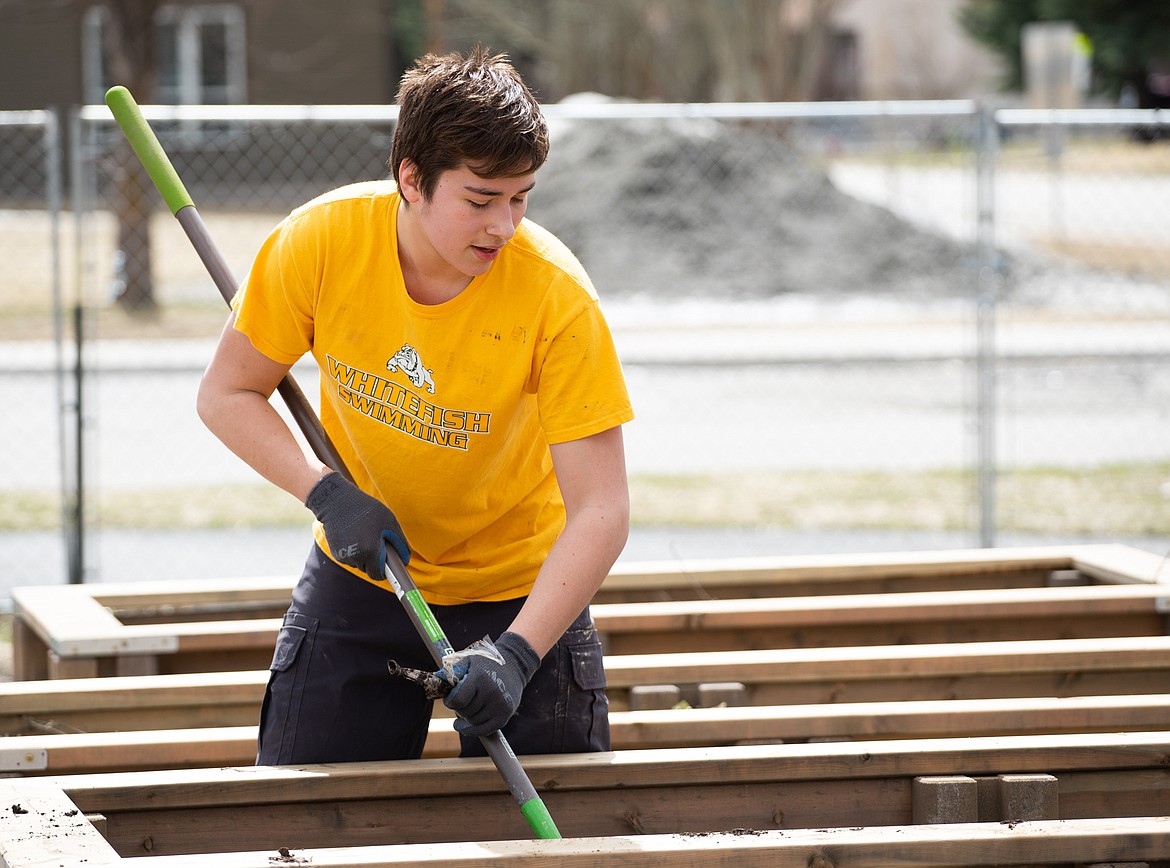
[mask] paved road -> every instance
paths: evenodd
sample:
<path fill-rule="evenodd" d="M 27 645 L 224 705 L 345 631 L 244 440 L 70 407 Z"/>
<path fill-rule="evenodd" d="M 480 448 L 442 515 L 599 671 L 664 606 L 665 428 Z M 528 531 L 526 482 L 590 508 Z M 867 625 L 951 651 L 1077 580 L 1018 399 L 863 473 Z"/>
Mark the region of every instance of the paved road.
<path fill-rule="evenodd" d="M 811 312 L 790 304 L 743 306 L 735 310 L 615 304 L 614 325 L 638 416 L 626 431 L 631 473 L 715 472 L 755 468 L 909 469 L 969 467 L 974 455 L 976 412 L 973 323 L 949 308 L 908 313 L 877 308 Z M 1011 465 L 1068 465 L 1170 459 L 1170 321 L 1159 317 L 1108 322 L 1107 327 L 1070 319 L 1015 325 L 999 334 L 999 460 Z M 85 393 L 88 458 L 98 486 L 117 488 L 248 482 L 252 475 L 203 429 L 192 411 L 199 374 L 212 349 L 209 341 L 99 345 L 93 349 L 93 377 Z M 60 477 L 60 456 L 51 347 L 0 347 L 0 406 L 19 409 L 0 416 L 0 443 L 13 444 L 0 489 L 35 488 Z M 294 373 L 313 398 L 315 369 L 301 365 Z"/>
<path fill-rule="evenodd" d="M 1159 245 L 1164 251 L 1170 243 L 1170 177 L 1140 172 L 1071 172 L 999 168 L 994 200 L 997 241 L 1015 247 L 1039 240 L 1059 240 L 1074 243 Z M 841 190 L 861 200 L 884 206 L 915 224 L 961 238 L 975 238 L 975 173 L 957 167 L 885 166 L 844 161 L 831 166 L 830 177 Z"/>

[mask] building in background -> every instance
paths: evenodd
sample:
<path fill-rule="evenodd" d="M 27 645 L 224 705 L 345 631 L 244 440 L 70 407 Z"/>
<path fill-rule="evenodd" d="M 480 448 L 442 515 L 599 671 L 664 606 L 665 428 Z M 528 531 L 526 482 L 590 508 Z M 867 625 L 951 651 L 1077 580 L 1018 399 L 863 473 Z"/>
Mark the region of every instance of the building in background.
<path fill-rule="evenodd" d="M 997 58 L 965 35 L 957 17 L 966 0 L 842 0 L 833 18 L 832 81 L 838 90 L 830 99 L 950 99 L 979 97 L 996 91 L 1001 72 Z"/>
<path fill-rule="evenodd" d="M 389 23 L 392 0 L 252 0 L 240 3 L 171 3 L 161 5 L 155 16 L 159 78 L 159 101 L 180 103 L 385 104 L 393 101 L 399 67 Z M 100 102 L 111 76 L 103 60 L 103 32 L 109 17 L 100 4 L 68 0 L 0 0 L 0 103 L 0 110 L 42 109 Z"/>
<path fill-rule="evenodd" d="M 179 103 L 324 104 L 383 104 L 392 102 L 400 72 L 409 61 L 394 30 L 395 0 L 247 0 L 234 3 L 179 2 L 161 5 L 155 16 L 159 74 L 158 101 Z M 972 97 L 994 90 L 998 72 L 995 58 L 965 36 L 957 19 L 963 0 L 836 0 L 815 92 L 818 99 L 932 99 Z M 103 57 L 103 31 L 110 19 L 99 4 L 70 0 L 0 0 L 0 105 L 0 110 L 61 107 L 98 102 L 112 79 Z M 788 14 L 798 17 L 814 0 L 789 0 Z M 493 39 L 487 23 L 481 29 L 485 39 Z"/>

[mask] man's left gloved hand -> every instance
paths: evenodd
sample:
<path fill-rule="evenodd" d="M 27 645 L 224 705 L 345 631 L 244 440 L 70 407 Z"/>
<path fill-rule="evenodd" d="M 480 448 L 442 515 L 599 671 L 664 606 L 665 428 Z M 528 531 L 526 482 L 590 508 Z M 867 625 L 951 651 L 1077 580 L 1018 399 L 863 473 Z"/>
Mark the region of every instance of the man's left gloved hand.
<path fill-rule="evenodd" d="M 387 506 L 334 470 L 319 478 L 307 495 L 305 504 L 321 523 L 332 554 L 339 562 L 360 569 L 374 581 L 383 581 L 387 545 L 391 545 L 405 565 L 409 563 L 411 553 L 399 522 Z"/>
<path fill-rule="evenodd" d="M 455 723 L 455 729 L 461 734 L 474 737 L 490 735 L 503 727 L 513 716 L 520 703 L 522 692 L 540 664 L 540 657 L 523 637 L 513 632 L 504 632 L 494 644 L 503 659 L 501 663 L 484 654 L 470 655 L 454 667 L 455 686 L 444 700 L 445 705 L 459 716 Z"/>

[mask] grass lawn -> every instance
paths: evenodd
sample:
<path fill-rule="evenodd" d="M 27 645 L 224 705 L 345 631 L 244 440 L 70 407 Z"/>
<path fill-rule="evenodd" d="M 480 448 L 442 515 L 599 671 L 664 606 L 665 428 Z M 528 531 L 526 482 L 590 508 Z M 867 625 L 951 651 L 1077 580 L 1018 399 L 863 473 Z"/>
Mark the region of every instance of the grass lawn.
<path fill-rule="evenodd" d="M 955 471 L 899 472 L 769 471 L 711 476 L 634 476 L 630 481 L 633 521 L 637 525 L 762 526 L 816 529 L 962 530 L 976 526 L 976 490 L 972 474 Z M 1109 466 L 1074 471 L 1061 468 L 1039 468 L 1002 472 L 997 481 L 997 518 L 1001 531 L 1112 536 L 1160 535 L 1170 530 L 1170 463 Z M 304 525 L 310 518 L 302 505 L 277 488 L 261 483 L 241 486 L 100 492 L 97 512 L 104 527 L 170 528 L 276 526 Z M 60 526 L 60 506 L 55 492 L 0 494 L 0 531 L 44 530 Z"/>

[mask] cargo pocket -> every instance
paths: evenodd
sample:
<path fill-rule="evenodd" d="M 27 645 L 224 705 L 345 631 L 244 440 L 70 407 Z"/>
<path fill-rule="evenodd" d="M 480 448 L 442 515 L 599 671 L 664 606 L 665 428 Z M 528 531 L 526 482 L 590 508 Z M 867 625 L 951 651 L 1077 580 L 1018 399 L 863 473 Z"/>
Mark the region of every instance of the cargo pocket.
<path fill-rule="evenodd" d="M 605 690 L 607 684 L 600 641 L 595 640 L 568 646 L 573 681 L 575 686 L 570 695 L 570 712 L 566 735 L 566 749 L 573 752 L 594 751 L 608 751 L 610 747 L 610 737 L 608 713 L 608 700 Z"/>
<path fill-rule="evenodd" d="M 299 626 L 286 624 L 281 627 L 279 632 L 273 658 L 269 668 L 270 672 L 284 672 L 292 667 L 305 640 L 309 629 Z"/>
<path fill-rule="evenodd" d="M 573 677 L 578 686 L 584 690 L 604 690 L 607 685 L 600 642 L 593 642 L 569 647 L 572 664 Z"/>
<path fill-rule="evenodd" d="M 302 700 L 308 680 L 314 641 L 318 623 L 316 619 L 297 613 L 287 613 L 278 635 L 276 645 L 269 669 L 270 673 L 260 715 L 257 763 L 263 765 L 287 764 L 294 761 L 297 734 L 300 721 Z"/>

